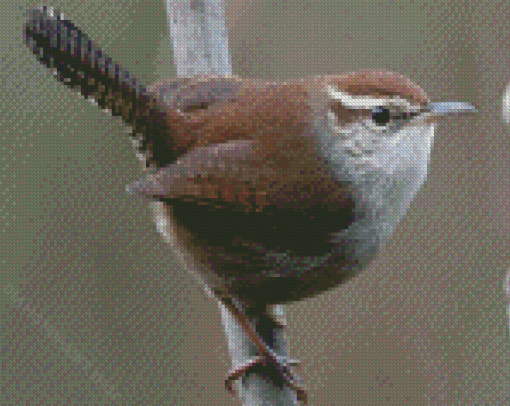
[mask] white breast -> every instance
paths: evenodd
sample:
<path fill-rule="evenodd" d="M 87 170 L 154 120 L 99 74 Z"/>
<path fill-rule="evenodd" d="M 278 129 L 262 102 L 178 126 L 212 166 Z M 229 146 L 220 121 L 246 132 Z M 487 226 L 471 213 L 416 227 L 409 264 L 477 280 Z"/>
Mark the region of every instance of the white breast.
<path fill-rule="evenodd" d="M 339 250 L 344 245 L 348 246 L 352 256 L 367 262 L 377 253 L 380 244 L 388 240 L 407 211 L 414 197 L 426 179 L 429 159 L 433 143 L 434 125 L 405 127 L 392 137 L 384 135 L 378 140 L 375 148 L 361 159 L 344 150 L 344 140 L 335 135 L 320 135 L 323 151 L 337 177 L 352 182 L 358 212 L 357 216 L 360 220 L 356 221 L 346 230 L 338 234 L 333 240 L 339 244 Z"/>

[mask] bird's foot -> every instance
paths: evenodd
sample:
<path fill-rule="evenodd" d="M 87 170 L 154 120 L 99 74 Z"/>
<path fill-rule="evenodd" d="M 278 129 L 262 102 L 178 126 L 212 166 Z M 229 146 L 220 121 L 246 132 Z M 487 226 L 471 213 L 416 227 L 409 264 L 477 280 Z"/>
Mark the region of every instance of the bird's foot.
<path fill-rule="evenodd" d="M 273 364 L 276 359 L 277 368 L 283 376 L 285 383 L 297 393 L 298 400 L 303 404 L 307 404 L 307 393 L 297 382 L 291 371 L 290 367 L 298 365 L 300 361 L 294 360 L 290 360 L 285 357 L 276 356 L 275 354 L 268 355 L 264 356 L 258 356 L 241 365 L 238 366 L 230 371 L 225 382 L 226 389 L 233 394 L 233 383 L 248 373 L 250 369 L 251 369 L 258 365 L 265 365 L 269 362 Z"/>

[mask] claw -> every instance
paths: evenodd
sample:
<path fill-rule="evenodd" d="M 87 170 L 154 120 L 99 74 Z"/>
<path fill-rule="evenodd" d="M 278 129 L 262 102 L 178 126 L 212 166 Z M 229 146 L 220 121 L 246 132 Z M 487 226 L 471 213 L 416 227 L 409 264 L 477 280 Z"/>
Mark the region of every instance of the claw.
<path fill-rule="evenodd" d="M 285 357 L 275 356 L 278 366 L 277 364 L 278 369 L 282 370 L 286 381 L 288 381 L 287 385 L 296 391 L 298 400 L 303 404 L 307 404 L 307 394 L 305 390 L 296 384 L 293 376 L 290 370 L 290 366 L 295 366 L 299 364 L 299 361 L 295 360 L 289 360 Z M 246 363 L 241 365 L 236 368 L 229 371 L 228 377 L 225 381 L 225 386 L 228 391 L 233 394 L 234 390 L 232 384 L 244 375 L 254 366 L 258 364 L 266 365 L 267 361 L 271 357 L 257 356 Z"/>
<path fill-rule="evenodd" d="M 233 387 L 233 383 L 243 376 L 251 367 L 257 364 L 265 364 L 265 360 L 264 357 L 259 356 L 242 365 L 237 368 L 233 369 L 229 371 L 227 379 L 225 381 L 225 386 L 228 391 L 232 393 L 234 391 Z"/>
<path fill-rule="evenodd" d="M 237 380 L 246 373 L 249 369 L 258 364 L 264 364 L 270 363 L 275 366 L 286 385 L 296 391 L 298 400 L 304 404 L 307 404 L 307 395 L 304 389 L 298 386 L 292 373 L 290 367 L 300 363 L 295 360 L 290 360 L 286 357 L 278 356 L 268 345 L 259 334 L 251 325 L 246 316 L 237 306 L 231 297 L 222 297 L 222 301 L 225 306 L 231 313 L 258 350 L 258 355 L 254 358 L 230 371 L 225 383 L 225 387 L 229 392 L 233 393 L 233 382 Z M 215 292 L 218 297 L 221 297 L 217 292 Z"/>
<path fill-rule="evenodd" d="M 230 392 L 233 391 L 233 382 L 237 381 L 240 377 L 246 373 L 249 369 L 255 365 L 260 364 L 266 365 L 266 359 L 261 356 L 257 356 L 248 362 L 236 368 L 229 371 L 228 376 L 225 382 L 226 389 Z M 276 358 L 279 364 L 283 370 L 287 369 L 288 370 L 291 366 L 295 366 L 299 365 L 299 361 L 293 360 L 286 361 L 285 357 L 281 357 L 277 356 Z"/>

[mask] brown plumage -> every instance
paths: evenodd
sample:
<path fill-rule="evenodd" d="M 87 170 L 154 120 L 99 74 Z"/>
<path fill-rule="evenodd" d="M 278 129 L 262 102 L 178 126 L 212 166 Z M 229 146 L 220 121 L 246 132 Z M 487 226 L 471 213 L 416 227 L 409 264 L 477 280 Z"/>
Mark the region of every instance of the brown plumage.
<path fill-rule="evenodd" d="M 329 110 L 334 113 L 339 125 L 352 123 L 368 112 L 346 108 L 341 102 L 329 99 L 326 90 L 329 85 L 352 94 L 386 97 L 398 96 L 424 107 L 429 101 L 420 88 L 401 75 L 382 71 L 363 71 L 348 75 L 322 77 L 275 83 L 232 77 L 200 77 L 165 80 L 147 87 L 128 71 L 112 61 L 89 37 L 70 22 L 51 15 L 45 10 L 34 9 L 28 13 L 25 34 L 27 44 L 41 61 L 56 72 L 58 79 L 121 119 L 132 128 L 132 137 L 142 139 L 139 145 L 143 167 L 152 168 L 146 179 L 130 189 L 164 203 L 169 226 L 176 234 L 171 244 L 184 248 L 201 268 L 198 272 L 216 294 L 243 298 L 247 305 L 258 306 L 295 300 L 314 295 L 337 285 L 354 270 L 362 266 L 359 259 L 344 255 L 348 249 L 337 249 L 331 239 L 364 214 L 363 200 L 356 198 L 352 183 L 336 175 L 321 149 L 315 120 Z"/>
<path fill-rule="evenodd" d="M 29 11 L 25 33 L 26 42 L 40 61 L 56 71 L 58 79 L 121 119 L 131 127 L 134 138 L 141 137 L 140 150 L 144 167 L 159 171 L 148 177 L 156 187 L 146 193 L 172 207 L 166 212 L 180 232 L 175 242 L 188 251 L 202 264 L 201 274 L 216 294 L 239 296 L 256 306 L 302 298 L 307 288 L 312 295 L 322 290 L 311 286 L 319 281 L 314 273 L 296 273 L 291 269 L 283 268 L 271 258 L 271 253 L 286 253 L 296 259 L 323 256 L 331 250 L 330 235 L 346 228 L 354 217 L 354 202 L 347 183 L 333 177 L 326 161 L 321 159 L 318 144 L 312 134 L 313 117 L 317 112 L 313 101 L 324 96 L 309 91 L 310 84 L 317 85 L 317 80 L 276 83 L 227 77 L 201 77 L 166 80 L 147 87 L 125 69 L 116 64 L 92 41 L 70 22 L 38 9 Z M 333 278 L 327 283 L 333 287 L 338 282 Z"/>
<path fill-rule="evenodd" d="M 121 119 L 132 129 L 146 174 L 142 180 L 131 185 L 129 190 L 152 199 L 157 226 L 172 247 L 183 252 L 189 269 L 199 275 L 211 291 L 244 322 L 243 316 L 233 304 L 235 299 L 247 307 L 260 307 L 307 298 L 336 286 L 366 267 L 396 226 L 425 177 L 434 129 L 413 118 L 430 110 L 428 98 L 421 88 L 402 75 L 381 71 L 363 71 L 347 75 L 322 77 L 273 83 L 233 77 L 197 77 L 166 80 L 147 87 L 111 59 L 81 31 L 70 22 L 53 15 L 44 8 L 28 11 L 25 32 L 26 43 L 40 61 L 55 71 L 58 79 Z M 416 132 L 424 139 L 407 140 L 414 132 L 400 130 L 413 125 L 422 126 Z M 402 157 L 398 153 L 391 137 L 402 136 Z M 379 167 L 369 176 L 369 168 L 383 161 L 391 168 Z M 265 351 L 260 339 L 253 337 L 261 353 Z"/>

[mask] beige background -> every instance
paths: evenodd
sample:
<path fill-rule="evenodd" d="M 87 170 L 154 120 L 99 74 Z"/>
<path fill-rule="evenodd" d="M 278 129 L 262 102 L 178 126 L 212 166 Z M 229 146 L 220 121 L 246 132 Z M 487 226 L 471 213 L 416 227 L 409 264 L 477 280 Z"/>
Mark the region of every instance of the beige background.
<path fill-rule="evenodd" d="M 501 97 L 510 77 L 509 2 L 426 1 L 312 1 L 296 0 L 264 2 L 231 0 L 228 10 L 230 46 L 235 74 L 248 77 L 285 78 L 338 73 L 363 68 L 384 68 L 404 73 L 423 86 L 434 101 L 459 100 L 474 103 L 481 111 L 476 117 L 444 120 L 438 127 L 429 178 L 392 240 L 367 272 L 334 291 L 287 307 L 292 355 L 302 361 L 302 375 L 309 389 L 311 404 L 508 404 L 510 400 L 510 348 L 502 284 L 510 262 L 509 169 L 510 129 L 501 122 Z M 186 272 L 174 266 L 173 258 L 157 234 L 146 204 L 124 193 L 124 185 L 140 176 L 137 162 L 119 119 L 113 119 L 63 86 L 59 85 L 23 46 L 20 34 L 28 1 L 2 2 L 0 16 L 2 101 L 0 105 L 1 166 L 0 245 L 2 368 L 0 404 L 237 404 L 221 387 L 230 363 L 217 307 Z M 116 60 L 148 83 L 174 75 L 164 5 L 159 1 L 51 1 Z"/>

